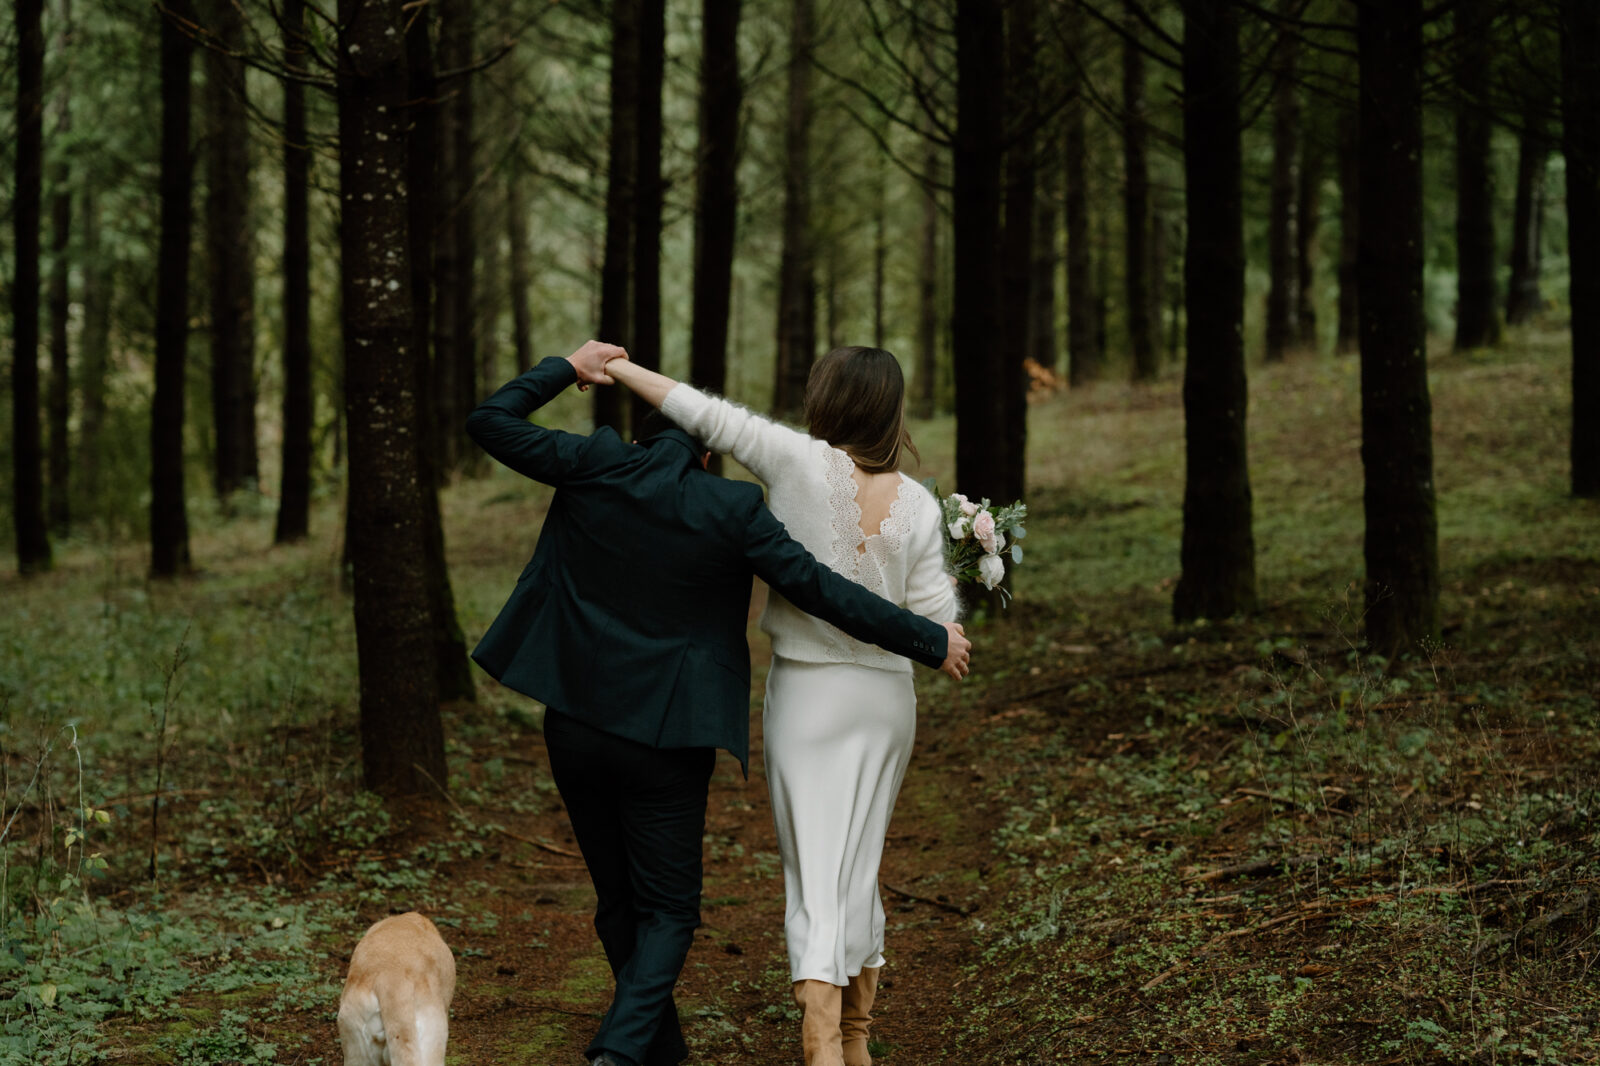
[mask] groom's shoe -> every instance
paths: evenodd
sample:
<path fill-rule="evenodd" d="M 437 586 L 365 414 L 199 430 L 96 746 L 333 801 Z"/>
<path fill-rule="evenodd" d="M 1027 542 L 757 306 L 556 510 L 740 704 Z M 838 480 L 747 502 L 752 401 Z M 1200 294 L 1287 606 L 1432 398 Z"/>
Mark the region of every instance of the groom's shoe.
<path fill-rule="evenodd" d="M 796 1001 L 803 1011 L 802 1028 L 802 1047 L 806 1066 L 843 1066 L 842 1041 L 840 1026 L 842 995 L 839 987 L 825 981 L 807 980 L 794 983 L 793 990 Z"/>
<path fill-rule="evenodd" d="M 589 1066 L 634 1066 L 632 1060 L 622 1058 L 607 1052 L 603 1052 L 589 1060 Z"/>
<path fill-rule="evenodd" d="M 858 975 L 849 979 L 849 985 L 843 990 L 840 1025 L 842 1040 L 842 1054 L 844 1066 L 872 1066 L 873 1061 L 868 1050 L 868 1031 L 872 1020 L 871 1013 L 877 987 L 880 968 L 866 968 Z"/>

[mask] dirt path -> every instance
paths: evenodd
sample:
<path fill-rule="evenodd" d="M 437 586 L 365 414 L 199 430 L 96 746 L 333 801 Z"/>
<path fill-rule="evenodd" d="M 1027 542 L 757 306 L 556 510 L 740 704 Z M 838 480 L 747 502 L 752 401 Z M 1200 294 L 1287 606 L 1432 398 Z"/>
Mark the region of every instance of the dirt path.
<path fill-rule="evenodd" d="M 505 850 L 453 871 L 465 914 L 446 934 L 457 951 L 459 976 L 450 1043 L 450 1061 L 466 1064 L 577 1064 L 610 995 L 610 978 L 590 925 L 593 898 L 582 862 L 548 849 L 577 850 L 555 793 L 545 792 L 539 813 L 506 819 Z M 952 741 L 949 695 L 942 706 L 924 707 L 915 755 L 894 817 L 882 872 L 889 957 L 878 1005 L 873 1052 L 884 1062 L 929 1064 L 953 1061 L 941 1032 L 949 1017 L 950 990 L 973 959 L 967 912 L 982 907 L 988 835 L 982 811 L 973 798 L 974 774 L 960 761 L 961 745 Z M 758 714 L 752 721 L 752 777 L 745 782 L 734 759 L 722 754 L 713 777 L 708 809 L 704 922 L 681 980 L 678 999 L 693 1063 L 799 1063 L 798 1014 L 791 1003 L 782 930 L 783 886 L 765 785 Z M 534 792 L 548 779 L 542 738 L 534 733 L 516 748 L 516 768 Z"/>

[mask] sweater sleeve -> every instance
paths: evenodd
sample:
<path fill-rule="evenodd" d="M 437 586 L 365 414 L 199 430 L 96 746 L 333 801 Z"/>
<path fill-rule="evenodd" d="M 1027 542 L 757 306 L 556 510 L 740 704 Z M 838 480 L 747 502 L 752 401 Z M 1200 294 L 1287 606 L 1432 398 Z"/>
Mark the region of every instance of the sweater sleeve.
<path fill-rule="evenodd" d="M 907 543 L 909 557 L 906 588 L 906 606 L 915 613 L 939 623 L 954 621 L 959 617 L 959 602 L 945 565 L 944 540 L 938 507 L 921 507 L 916 526 Z"/>
<path fill-rule="evenodd" d="M 780 470 L 804 462 L 812 437 L 763 417 L 743 407 L 680 382 L 671 390 L 661 406 L 661 411 L 682 428 L 700 438 L 712 451 L 730 455 L 769 486 Z"/>

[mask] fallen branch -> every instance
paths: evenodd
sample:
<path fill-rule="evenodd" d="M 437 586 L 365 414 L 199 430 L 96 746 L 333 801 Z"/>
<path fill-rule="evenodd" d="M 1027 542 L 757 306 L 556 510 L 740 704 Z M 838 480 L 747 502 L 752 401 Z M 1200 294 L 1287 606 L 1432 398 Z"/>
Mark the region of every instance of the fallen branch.
<path fill-rule="evenodd" d="M 1194 881 L 1207 882 L 1235 877 L 1266 873 L 1275 873 L 1282 869 L 1294 870 L 1304 866 L 1320 863 L 1324 857 L 1316 854 L 1305 854 L 1287 859 L 1281 858 L 1258 860 L 1192 875 L 1183 879 L 1187 882 Z"/>
<path fill-rule="evenodd" d="M 1548 928 L 1562 919 L 1587 912 L 1594 899 L 1593 893 L 1584 892 L 1570 898 L 1559 907 L 1532 918 L 1512 933 L 1502 933 L 1484 940 L 1474 951 L 1475 957 L 1491 949 L 1510 943 L 1519 942 Z"/>
<path fill-rule="evenodd" d="M 1245 787 L 1238 787 L 1233 790 L 1235 794 L 1264 799 L 1286 806 L 1296 806 L 1295 802 L 1291 798 L 1279 796 L 1265 790 Z"/>
<path fill-rule="evenodd" d="M 515 840 L 557 855 L 582 860 L 583 856 L 579 853 L 519 834 L 500 826 L 492 826 L 494 830 Z"/>
<path fill-rule="evenodd" d="M 976 908 L 970 905 L 964 906 L 953 904 L 947 902 L 918 895 L 886 882 L 881 882 L 883 887 L 901 897 L 911 901 L 928 905 L 964 917 L 970 915 Z"/>

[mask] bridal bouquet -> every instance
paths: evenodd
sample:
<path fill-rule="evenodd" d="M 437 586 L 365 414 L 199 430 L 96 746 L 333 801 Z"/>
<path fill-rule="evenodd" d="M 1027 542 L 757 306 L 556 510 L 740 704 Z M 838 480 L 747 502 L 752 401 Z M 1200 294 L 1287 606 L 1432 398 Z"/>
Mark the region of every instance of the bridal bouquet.
<path fill-rule="evenodd" d="M 1005 575 L 1005 558 L 1008 554 L 1013 565 L 1021 562 L 1023 553 L 1018 542 L 1027 535 L 1022 521 L 1027 517 L 1027 506 L 1020 501 L 998 508 L 986 498 L 974 503 L 961 493 L 940 497 L 942 516 L 947 536 L 946 553 L 950 568 L 958 580 L 979 582 L 991 591 L 999 585 Z"/>

